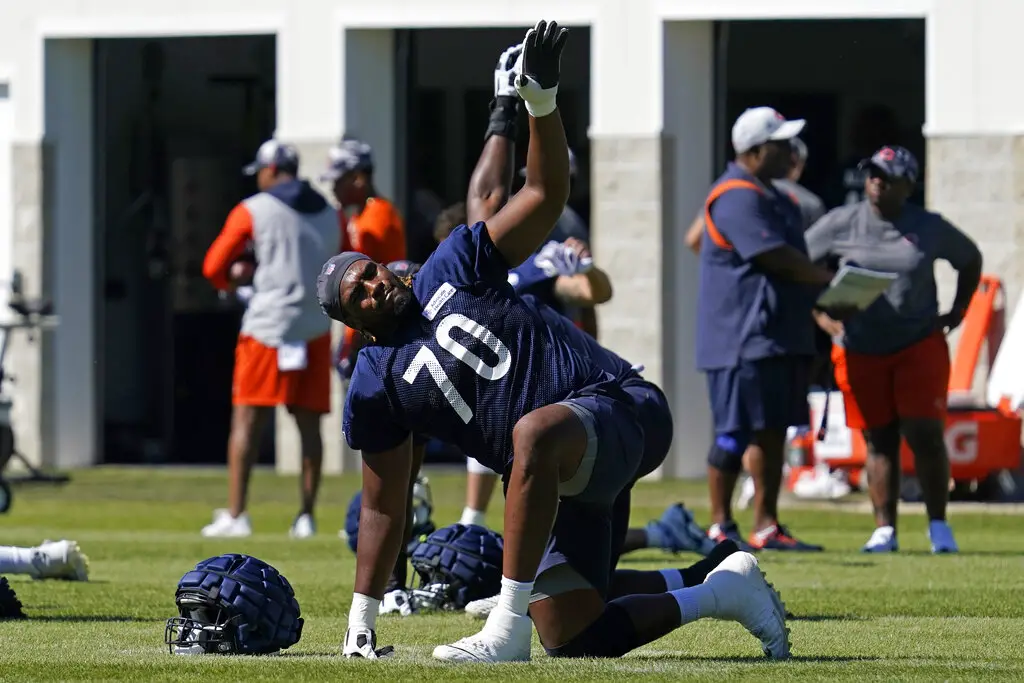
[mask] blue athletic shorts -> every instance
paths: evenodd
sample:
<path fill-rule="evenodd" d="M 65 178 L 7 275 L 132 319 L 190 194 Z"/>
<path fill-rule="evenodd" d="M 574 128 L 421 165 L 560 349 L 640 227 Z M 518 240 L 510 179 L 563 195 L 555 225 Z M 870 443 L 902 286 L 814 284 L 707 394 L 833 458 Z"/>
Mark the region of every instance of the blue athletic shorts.
<path fill-rule="evenodd" d="M 708 391 L 716 435 L 727 435 L 748 444 L 754 433 L 766 430 L 784 431 L 790 426 L 809 425 L 808 391 L 811 356 L 781 356 L 751 361 L 742 361 L 736 367 L 706 371 Z"/>

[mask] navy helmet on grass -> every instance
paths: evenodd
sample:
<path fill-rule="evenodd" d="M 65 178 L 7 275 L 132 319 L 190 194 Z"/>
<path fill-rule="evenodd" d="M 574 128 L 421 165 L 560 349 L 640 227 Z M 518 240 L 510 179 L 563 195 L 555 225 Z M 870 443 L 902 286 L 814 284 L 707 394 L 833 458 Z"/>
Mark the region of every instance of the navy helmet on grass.
<path fill-rule="evenodd" d="M 439 529 L 420 542 L 411 554 L 410 561 L 420 578 L 420 587 L 413 590 L 413 600 L 417 608 L 456 610 L 464 609 L 469 602 L 494 596 L 500 592 L 503 554 L 503 539 L 501 535 L 483 526 L 454 524 Z"/>
<path fill-rule="evenodd" d="M 271 654 L 290 647 L 300 640 L 303 624 L 299 606 L 289 581 L 274 568 L 259 559 L 244 554 L 226 554 L 201 561 L 179 581 L 175 595 L 179 616 L 167 620 L 165 640 L 172 654 Z"/>
<path fill-rule="evenodd" d="M 432 533 L 436 527 L 431 518 L 432 512 L 432 495 L 428 479 L 423 476 L 419 476 L 414 484 L 412 504 L 413 514 L 413 523 L 412 538 L 406 552 L 411 553 L 416 544 L 424 537 Z M 348 545 L 354 553 L 357 549 L 358 532 L 361 513 L 361 491 L 357 491 L 351 500 L 346 515 L 344 533 Z"/>

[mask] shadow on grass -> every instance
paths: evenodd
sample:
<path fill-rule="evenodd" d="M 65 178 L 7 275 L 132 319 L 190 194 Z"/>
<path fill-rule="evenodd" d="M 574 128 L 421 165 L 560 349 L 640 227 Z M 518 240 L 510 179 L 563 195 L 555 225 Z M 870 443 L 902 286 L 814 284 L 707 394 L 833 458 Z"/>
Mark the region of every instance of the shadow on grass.
<path fill-rule="evenodd" d="M 962 550 L 957 553 L 939 554 L 935 554 L 927 550 L 905 550 L 901 549 L 897 554 L 918 557 L 918 556 L 955 557 L 959 556 L 974 557 L 1021 557 L 1021 552 L 1019 549 L 1015 550 L 994 550 L 966 551 Z"/>
<path fill-rule="evenodd" d="M 851 615 L 832 615 L 818 614 L 800 615 L 786 614 L 787 621 L 809 622 L 852 621 L 867 621 L 870 620 L 866 617 Z"/>
<path fill-rule="evenodd" d="M 28 616 L 29 621 L 43 622 L 70 623 L 149 623 L 166 622 L 166 619 L 157 618 L 137 617 L 118 615 L 46 615 L 36 616 L 32 614 L 30 609 Z"/>
<path fill-rule="evenodd" d="M 760 664 L 775 665 L 780 663 L 762 656 L 705 657 L 690 656 L 683 654 L 664 653 L 666 654 L 646 655 L 628 658 L 632 660 L 647 660 L 652 662 L 663 661 L 694 662 L 712 662 L 742 664 Z M 842 663 L 875 662 L 881 661 L 880 657 L 864 656 L 802 656 L 796 655 L 785 661 L 795 663 Z"/>

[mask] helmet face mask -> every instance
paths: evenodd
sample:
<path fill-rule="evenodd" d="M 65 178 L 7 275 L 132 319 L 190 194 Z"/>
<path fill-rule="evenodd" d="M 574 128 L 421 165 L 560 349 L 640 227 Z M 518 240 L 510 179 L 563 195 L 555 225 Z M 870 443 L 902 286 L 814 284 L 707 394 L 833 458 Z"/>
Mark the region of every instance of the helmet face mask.
<path fill-rule="evenodd" d="M 410 561 L 419 578 L 419 585 L 410 592 L 416 610 L 461 610 L 471 601 L 499 594 L 502 568 L 503 540 L 500 534 L 481 526 L 453 524 L 435 531 L 421 541 L 411 553 Z"/>
<path fill-rule="evenodd" d="M 167 620 L 165 630 L 165 642 L 171 654 L 183 655 L 204 654 L 240 654 L 251 655 L 272 654 L 296 644 L 301 636 L 303 622 L 293 589 L 285 577 L 268 564 L 250 556 L 238 554 L 227 554 L 204 560 L 184 575 L 178 584 L 175 596 L 178 615 Z"/>
<path fill-rule="evenodd" d="M 235 654 L 239 650 L 234 625 L 224 609 L 200 595 L 190 596 L 184 595 L 177 599 L 181 616 L 168 619 L 165 631 L 165 641 L 171 654 L 185 655 L 200 654 Z"/>

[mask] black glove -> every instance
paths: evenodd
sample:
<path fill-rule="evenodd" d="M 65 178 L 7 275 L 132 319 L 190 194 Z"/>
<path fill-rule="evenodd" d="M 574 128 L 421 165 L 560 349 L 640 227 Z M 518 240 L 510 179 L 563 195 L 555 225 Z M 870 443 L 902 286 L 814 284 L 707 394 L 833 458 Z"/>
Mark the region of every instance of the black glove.
<path fill-rule="evenodd" d="M 515 87 L 531 116 L 538 117 L 545 116 L 555 109 L 556 104 L 555 100 L 560 76 L 560 59 L 568 34 L 568 29 L 559 27 L 556 22 L 549 23 L 542 20 L 533 28 L 528 31 L 523 43 L 523 53 L 517 65 Z"/>

